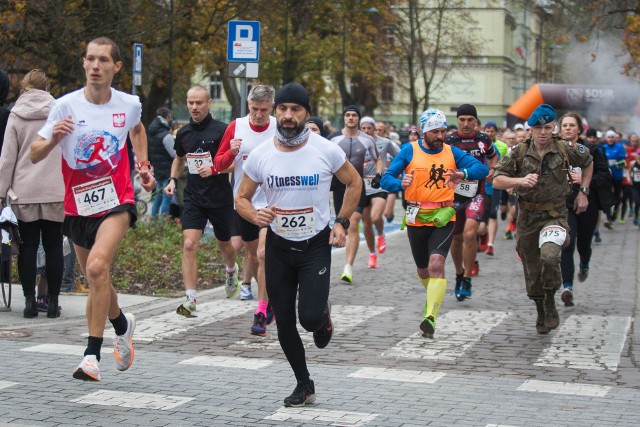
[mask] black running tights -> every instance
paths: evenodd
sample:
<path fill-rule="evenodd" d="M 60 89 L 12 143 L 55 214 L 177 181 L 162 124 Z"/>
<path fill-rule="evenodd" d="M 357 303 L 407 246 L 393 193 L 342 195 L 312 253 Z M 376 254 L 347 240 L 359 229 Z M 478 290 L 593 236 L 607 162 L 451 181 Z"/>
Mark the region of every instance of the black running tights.
<path fill-rule="evenodd" d="M 304 346 L 296 326 L 296 297 L 299 290 L 298 307 L 298 315 L 301 326 L 306 330 L 311 332 L 319 330 L 324 325 L 326 318 L 325 310 L 329 294 L 331 270 L 331 248 L 328 243 L 330 233 L 327 228 L 312 238 L 306 248 L 291 248 L 286 241 L 278 237 L 269 229 L 266 242 L 265 265 L 266 286 L 270 302 L 274 310 L 280 344 L 286 357 L 290 364 L 298 381 L 304 381 L 310 377 L 307 367 Z"/>
<path fill-rule="evenodd" d="M 63 271 L 63 251 L 62 247 L 63 237 L 61 230 L 62 223 L 45 220 L 39 220 L 31 222 L 18 221 L 20 235 L 23 243 L 19 247 L 20 252 L 17 260 L 18 272 L 25 296 L 35 295 L 36 279 L 37 253 L 41 237 L 45 253 L 48 290 L 48 295 L 59 295 Z"/>
<path fill-rule="evenodd" d="M 579 255 L 580 262 L 587 264 L 590 262 L 592 251 L 591 245 L 599 215 L 599 211 L 594 203 L 589 203 L 586 211 L 578 215 L 573 210 L 569 210 L 567 219 L 570 230 L 569 231 L 570 241 L 569 245 L 562 250 L 561 257 L 561 267 L 563 283 L 569 283 L 573 284 L 575 271 L 574 254 L 576 247 Z"/>

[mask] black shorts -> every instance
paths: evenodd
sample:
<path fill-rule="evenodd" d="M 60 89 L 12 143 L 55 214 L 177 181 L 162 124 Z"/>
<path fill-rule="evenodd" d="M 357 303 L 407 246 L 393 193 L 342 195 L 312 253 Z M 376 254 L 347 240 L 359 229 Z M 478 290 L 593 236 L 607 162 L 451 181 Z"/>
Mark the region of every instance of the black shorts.
<path fill-rule="evenodd" d="M 338 182 L 333 190 L 333 196 L 335 212 L 336 216 L 338 216 L 342 206 L 346 189 L 346 185 L 345 185 L 340 182 Z M 355 211 L 361 214 L 367 205 L 367 200 L 365 184 L 363 179 L 360 198 Z"/>
<path fill-rule="evenodd" d="M 69 216 L 65 216 L 62 226 L 62 234 L 68 237 L 74 244 L 89 250 L 93 247 L 98 230 L 105 218 L 112 214 L 120 212 L 129 212 L 130 216 L 130 227 L 134 229 L 137 218 L 137 210 L 135 205 L 131 204 L 122 204 L 115 207 L 103 216 L 99 217 Z"/>
<path fill-rule="evenodd" d="M 443 227 L 439 228 L 431 226 L 407 226 L 407 233 L 413 258 L 415 263 L 418 268 L 423 269 L 428 267 L 430 256 L 433 254 L 440 254 L 446 258 L 449 251 L 453 235 L 454 225 L 453 220 Z"/>
<path fill-rule="evenodd" d="M 386 200 L 389 194 L 389 193 L 385 191 L 381 191 L 381 192 L 374 193 L 369 195 L 366 195 L 365 200 L 365 208 L 371 205 L 371 203 L 372 199 L 376 198 L 380 198 Z"/>
<path fill-rule="evenodd" d="M 231 231 L 231 236 L 240 236 L 244 242 L 250 242 L 255 240 L 259 238 L 260 227 L 250 222 L 245 219 L 234 209 L 234 218 L 232 222 Z"/>
<path fill-rule="evenodd" d="M 182 230 L 193 229 L 204 230 L 208 219 L 213 226 L 214 232 L 216 239 L 225 242 L 229 241 L 231 237 L 232 224 L 234 219 L 234 211 L 233 206 L 228 206 L 213 208 L 200 207 L 192 202 L 185 200 L 182 216 Z"/>

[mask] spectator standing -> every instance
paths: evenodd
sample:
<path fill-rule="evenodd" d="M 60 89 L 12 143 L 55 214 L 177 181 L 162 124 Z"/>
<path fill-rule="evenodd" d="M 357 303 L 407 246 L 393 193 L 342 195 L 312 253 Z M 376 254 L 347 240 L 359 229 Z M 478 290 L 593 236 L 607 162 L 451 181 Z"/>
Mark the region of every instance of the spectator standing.
<path fill-rule="evenodd" d="M 5 134 L 4 146 L 0 158 L 0 194 L 3 204 L 8 196 L 17 219 L 22 241 L 18 258 L 18 271 L 25 299 L 24 318 L 33 318 L 38 316 L 36 297 L 37 255 L 41 237 L 45 254 L 49 301 L 47 317 L 54 318 L 60 316 L 58 304 L 63 268 L 62 239 L 61 227 L 64 216 L 63 204 L 64 194 L 60 152 L 56 152 L 37 165 L 32 163 L 29 157 L 32 142 L 37 138 L 37 133 L 45 123 L 54 99 L 48 92 L 50 86 L 46 75 L 38 69 L 27 72 L 20 85 L 20 95 L 9 117 Z"/>
<path fill-rule="evenodd" d="M 156 188 L 154 194 L 151 215 L 153 217 L 159 215 L 169 215 L 170 208 L 172 197 L 166 194 L 163 190 L 168 184 L 171 176 L 171 166 L 176 154 L 174 147 L 175 142 L 171 132 L 171 124 L 172 118 L 171 111 L 166 108 L 162 107 L 157 110 L 157 116 L 151 123 L 147 132 L 149 158 L 154 167 L 154 175 L 156 179 Z"/>

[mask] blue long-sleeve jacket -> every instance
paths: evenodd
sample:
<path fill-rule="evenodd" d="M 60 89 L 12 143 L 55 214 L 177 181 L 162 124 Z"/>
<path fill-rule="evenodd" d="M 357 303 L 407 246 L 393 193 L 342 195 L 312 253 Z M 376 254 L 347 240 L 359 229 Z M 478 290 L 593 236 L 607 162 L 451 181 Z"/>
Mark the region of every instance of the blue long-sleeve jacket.
<path fill-rule="evenodd" d="M 402 191 L 401 184 L 401 179 L 397 178 L 403 172 L 413 159 L 413 145 L 407 143 L 394 159 L 387 170 L 382 177 L 381 184 L 382 188 L 390 192 L 395 192 Z M 458 170 L 466 169 L 468 174 L 467 180 L 479 180 L 487 176 L 489 172 L 488 167 L 463 150 L 453 146 L 451 147 Z M 438 154 L 441 150 L 431 150 L 424 147 L 422 143 L 422 138 L 418 143 L 419 147 L 427 154 Z"/>
<path fill-rule="evenodd" d="M 599 148 L 603 153 L 607 159 L 610 168 L 611 174 L 612 179 L 617 181 L 622 180 L 624 175 L 624 171 L 622 167 L 616 167 L 615 162 L 626 159 L 626 151 L 623 145 L 619 143 L 615 143 L 611 145 L 605 143 Z"/>

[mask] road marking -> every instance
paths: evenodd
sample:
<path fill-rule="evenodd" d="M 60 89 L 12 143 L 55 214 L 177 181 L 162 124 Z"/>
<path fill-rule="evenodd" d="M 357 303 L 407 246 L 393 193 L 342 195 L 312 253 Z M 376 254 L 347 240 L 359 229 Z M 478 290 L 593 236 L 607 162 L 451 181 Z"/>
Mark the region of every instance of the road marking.
<path fill-rule="evenodd" d="M 334 327 L 334 335 L 343 335 L 346 331 L 350 331 L 359 324 L 369 319 L 392 309 L 393 307 L 388 306 L 332 305 L 332 309 L 331 316 Z M 275 326 L 273 325 L 271 331 L 267 337 L 250 339 L 244 339 L 236 342 L 228 347 L 234 349 L 252 349 L 269 350 L 280 349 Z M 313 344 L 313 339 L 312 334 L 305 330 L 298 324 L 298 330 L 306 348 Z"/>
<path fill-rule="evenodd" d="M 0 389 L 3 389 L 18 385 L 19 385 L 19 383 L 7 381 L 0 381 Z"/>
<path fill-rule="evenodd" d="M 542 355 L 534 365 L 538 366 L 561 367 L 575 369 L 608 370 L 617 371 L 621 353 L 624 347 L 625 341 L 630 329 L 632 318 L 620 316 L 576 315 L 572 315 L 564 323 L 553 338 L 550 346 L 546 348 Z"/>
<path fill-rule="evenodd" d="M 495 311 L 478 311 L 456 310 L 447 313 L 437 320 L 436 329 L 433 339 L 423 338 L 420 332 L 414 334 L 400 342 L 382 354 L 383 357 L 390 357 L 413 359 L 446 360 L 452 361 L 461 356 L 487 333 L 505 320 L 512 313 Z"/>
<path fill-rule="evenodd" d="M 137 321 L 133 339 L 137 341 L 151 342 L 173 336 L 188 331 L 192 329 L 228 319 L 237 316 L 245 315 L 246 313 L 255 309 L 253 305 L 241 301 L 231 300 L 214 300 L 214 301 L 198 304 L 196 313 L 198 317 L 188 318 L 178 315 L 173 308 L 170 312 Z M 105 329 L 104 338 L 112 338 L 115 336 L 113 328 Z"/>
<path fill-rule="evenodd" d="M 100 390 L 93 393 L 71 400 L 71 402 L 89 405 L 114 406 L 143 409 L 149 409 L 168 410 L 173 409 L 190 401 L 194 400 L 194 398 L 144 393 L 127 392 L 123 391 Z"/>
<path fill-rule="evenodd" d="M 53 354 L 64 355 L 68 355 L 83 356 L 86 346 L 78 345 L 54 344 L 43 344 L 34 346 L 21 349 L 21 351 Z M 112 348 L 102 346 L 102 353 L 112 352 Z"/>
<path fill-rule="evenodd" d="M 573 395 L 597 397 L 605 397 L 611 388 L 610 386 L 604 386 L 588 384 L 572 383 L 550 381 L 532 380 L 527 380 L 517 389 L 521 391 L 538 392 L 556 394 Z"/>
<path fill-rule="evenodd" d="M 348 375 L 349 377 L 395 381 L 403 382 L 424 383 L 433 384 L 442 378 L 447 374 L 439 372 L 420 371 L 386 368 L 366 367 Z"/>
<path fill-rule="evenodd" d="M 282 407 L 273 414 L 264 418 L 265 420 L 286 421 L 315 422 L 327 422 L 334 426 L 346 426 L 357 427 L 366 425 L 369 422 L 374 420 L 379 414 L 374 414 L 354 412 L 328 410 L 305 408 L 288 408 Z"/>
<path fill-rule="evenodd" d="M 263 359 L 234 357 L 216 356 L 198 356 L 179 362 L 179 364 L 197 365 L 206 366 L 214 366 L 218 367 L 257 370 L 272 365 L 273 361 Z"/>

